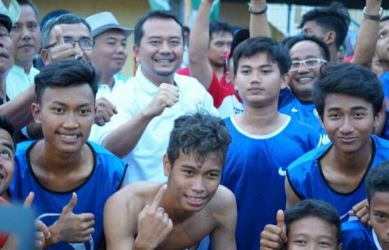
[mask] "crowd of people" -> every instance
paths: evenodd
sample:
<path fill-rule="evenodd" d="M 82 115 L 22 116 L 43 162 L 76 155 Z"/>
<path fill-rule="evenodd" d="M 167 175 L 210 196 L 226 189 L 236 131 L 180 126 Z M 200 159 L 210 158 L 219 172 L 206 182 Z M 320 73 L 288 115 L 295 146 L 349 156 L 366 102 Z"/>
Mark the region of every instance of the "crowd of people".
<path fill-rule="evenodd" d="M 2 0 L 0 11 L 0 194 L 0 203 L 23 202 L 37 212 L 35 249 L 106 249 L 110 250 L 145 249 L 190 249 L 251 250 L 302 249 L 389 250 L 389 122 L 389 17 L 382 16 L 381 0 L 366 0 L 354 55 L 346 60 L 341 54 L 350 22 L 350 16 L 346 7 L 336 2 L 313 9 L 303 14 L 300 25 L 301 33 L 278 42 L 272 39 L 267 19 L 268 7 L 265 0 L 250 0 L 248 29 L 234 30 L 230 24 L 209 19 L 213 0 L 202 0 L 192 27 L 184 27 L 177 17 L 167 11 L 149 11 L 139 18 L 133 28 L 122 26 L 111 12 L 101 12 L 85 17 L 70 13 L 62 13 L 47 20 L 42 27 L 39 23 L 39 10 L 32 0 Z M 125 79 L 120 75 L 128 56 L 127 41 L 134 37 L 135 76 Z M 0 234 L 0 249 L 16 249 L 20 240 L 14 234 Z M 185 50 L 188 54 L 188 65 L 182 64 Z"/>

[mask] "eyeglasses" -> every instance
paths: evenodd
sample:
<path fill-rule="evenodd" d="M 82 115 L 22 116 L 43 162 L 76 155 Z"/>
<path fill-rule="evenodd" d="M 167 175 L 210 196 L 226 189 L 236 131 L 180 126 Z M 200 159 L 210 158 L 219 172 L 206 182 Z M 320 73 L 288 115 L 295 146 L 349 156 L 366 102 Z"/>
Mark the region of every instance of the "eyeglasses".
<path fill-rule="evenodd" d="M 79 46 L 82 50 L 88 50 L 92 49 L 92 48 L 94 44 L 94 40 L 93 40 L 90 38 L 82 38 L 78 40 L 75 40 L 71 37 L 64 37 L 64 42 L 65 44 L 69 44 L 73 46 L 75 46 L 77 42 Z M 49 45 L 44 48 L 47 49 L 48 49 L 53 47 L 57 45 L 57 42 L 53 42 L 55 43 Z"/>
<path fill-rule="evenodd" d="M 298 71 L 304 64 L 304 67 L 308 69 L 312 69 L 318 67 L 327 62 L 326 60 L 317 58 L 310 58 L 312 59 L 308 59 L 299 61 L 296 61 L 298 60 L 292 61 L 290 71 Z"/>

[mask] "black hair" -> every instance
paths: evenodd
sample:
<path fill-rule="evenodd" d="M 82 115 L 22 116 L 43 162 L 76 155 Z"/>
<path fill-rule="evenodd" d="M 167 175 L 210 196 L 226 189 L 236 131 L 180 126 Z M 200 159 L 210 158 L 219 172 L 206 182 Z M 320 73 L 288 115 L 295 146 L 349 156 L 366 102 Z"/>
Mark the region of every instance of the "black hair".
<path fill-rule="evenodd" d="M 380 22 L 383 22 L 389 20 L 389 15 L 388 15 L 381 17 Z"/>
<path fill-rule="evenodd" d="M 327 61 L 330 61 L 330 53 L 328 48 L 325 42 L 322 40 L 314 36 L 304 35 L 300 36 L 290 37 L 286 42 L 285 40 L 285 45 L 289 50 L 295 45 L 300 42 L 305 41 L 310 41 L 316 44 L 319 48 L 321 56 Z"/>
<path fill-rule="evenodd" d="M 165 11 L 149 11 L 144 14 L 141 18 L 139 18 L 135 26 L 134 31 L 134 44 L 139 47 L 140 45 L 141 40 L 144 34 L 144 32 L 143 28 L 144 24 L 147 20 L 156 19 L 170 19 L 175 21 L 181 28 L 182 39 L 184 39 L 184 29 L 182 23 L 178 20 L 176 16 L 175 16 L 169 12 Z"/>
<path fill-rule="evenodd" d="M 319 200 L 306 199 L 306 200 L 301 201 L 290 207 L 285 210 L 285 215 L 286 235 L 288 236 L 290 232 L 290 228 L 293 223 L 302 219 L 310 217 L 315 217 L 320 219 L 332 226 L 336 229 L 336 235 L 338 245 L 341 241 L 341 226 L 340 228 L 341 223 L 337 211 L 333 206 L 326 202 Z"/>
<path fill-rule="evenodd" d="M 20 6 L 23 5 L 27 5 L 31 7 L 35 15 L 37 20 L 38 20 L 39 16 L 39 11 L 37 7 L 34 3 L 33 1 L 29 0 L 17 0 L 17 2 Z"/>
<path fill-rule="evenodd" d="M 96 81 L 97 77 L 94 68 L 91 63 L 83 60 L 69 59 L 65 60 L 61 60 L 50 64 L 43 67 L 39 74 L 35 76 L 35 90 L 37 103 L 41 101 L 43 93 L 47 88 L 56 87 L 61 87 L 76 86 L 84 84 L 88 84 L 91 88 L 95 97 L 97 90 L 97 83 Z"/>
<path fill-rule="evenodd" d="M 233 37 L 233 30 L 231 26 L 228 23 L 224 22 L 216 21 L 214 21 L 209 24 L 209 36 L 210 42 L 213 38 L 213 34 L 218 33 L 228 33 L 232 35 Z"/>
<path fill-rule="evenodd" d="M 326 66 L 322 72 L 320 78 L 314 83 L 313 92 L 313 100 L 316 106 L 317 111 L 320 117 L 323 118 L 325 102 L 325 99 L 328 94 L 341 94 L 354 97 L 361 98 L 372 104 L 374 113 L 374 115 L 377 115 L 381 108 L 383 103 L 383 90 L 380 82 L 375 74 L 371 71 L 359 65 L 348 63 L 343 63 L 339 64 Z"/>
<path fill-rule="evenodd" d="M 242 58 L 249 58 L 258 54 L 259 53 L 266 53 L 273 62 L 276 62 L 279 68 L 281 75 L 283 75 L 288 72 L 291 65 L 291 62 L 288 51 L 286 47 L 273 40 L 269 38 L 263 37 L 257 37 L 253 38 L 250 38 L 240 43 L 236 48 L 233 55 L 234 71 L 235 75 L 239 66 L 239 60 Z"/>
<path fill-rule="evenodd" d="M 300 22 L 299 28 L 302 28 L 306 22 L 310 21 L 314 21 L 316 23 L 324 29 L 328 31 L 334 31 L 336 34 L 336 39 L 335 44 L 338 49 L 343 43 L 347 35 L 349 25 L 351 21 L 350 16 L 346 7 L 342 3 L 338 2 L 333 2 L 328 6 L 315 8 L 305 13 L 302 17 L 301 24 Z"/>
<path fill-rule="evenodd" d="M 72 13 L 67 13 L 51 19 L 47 21 L 42 30 L 42 48 L 45 48 L 50 45 L 50 36 L 51 32 L 54 27 L 54 26 L 62 24 L 76 24 L 81 23 L 85 25 L 90 33 L 91 33 L 91 28 L 84 18 L 81 17 Z"/>
<path fill-rule="evenodd" d="M 184 115 L 177 118 L 174 122 L 174 126 L 171 132 L 167 151 L 167 155 L 170 163 L 173 167 L 175 161 L 179 156 L 181 152 L 186 155 L 192 154 L 195 159 L 201 162 L 210 154 L 216 154 L 220 159 L 223 165 L 228 146 L 231 140 L 228 130 L 224 122 L 221 118 L 204 113 L 196 113 L 191 115 Z"/>
<path fill-rule="evenodd" d="M 389 192 L 389 161 L 384 161 L 374 168 L 370 170 L 367 176 L 366 181 L 366 187 L 368 199 L 369 203 L 376 192 Z"/>
<path fill-rule="evenodd" d="M 14 146 L 14 150 L 16 147 L 16 141 L 14 137 L 14 133 L 15 131 L 14 127 L 8 118 L 4 116 L 0 116 L 0 128 L 8 132 L 10 135 L 12 139 Z"/>

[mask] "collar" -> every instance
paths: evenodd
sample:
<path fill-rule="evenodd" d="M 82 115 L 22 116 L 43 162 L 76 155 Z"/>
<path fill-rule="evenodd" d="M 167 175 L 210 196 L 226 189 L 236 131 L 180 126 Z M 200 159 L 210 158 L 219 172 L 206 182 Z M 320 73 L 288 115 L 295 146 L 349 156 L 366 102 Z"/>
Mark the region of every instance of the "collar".
<path fill-rule="evenodd" d="M 372 227 L 372 231 L 373 239 L 374 243 L 377 248 L 377 250 L 382 250 L 382 246 L 381 248 L 379 241 L 378 242 L 378 238 L 373 228 Z"/>

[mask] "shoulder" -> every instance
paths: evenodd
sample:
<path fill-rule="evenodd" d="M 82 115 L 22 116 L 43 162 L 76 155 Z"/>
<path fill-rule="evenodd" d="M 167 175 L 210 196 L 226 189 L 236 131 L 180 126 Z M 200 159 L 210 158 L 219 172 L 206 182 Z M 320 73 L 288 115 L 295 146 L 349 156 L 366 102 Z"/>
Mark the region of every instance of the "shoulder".
<path fill-rule="evenodd" d="M 228 214 L 235 213 L 236 211 L 236 200 L 234 195 L 232 191 L 220 184 L 214 196 L 211 200 L 209 206 L 210 204 L 210 208 L 214 213 L 214 211 L 219 212 L 224 214 Z"/>
<path fill-rule="evenodd" d="M 309 171 L 310 168 L 314 165 L 315 165 L 317 160 L 326 153 L 329 148 L 330 145 L 326 145 L 319 147 L 307 152 L 298 158 L 289 165 L 288 169 L 288 173 L 294 171 L 299 168 L 303 168 Z"/>
<path fill-rule="evenodd" d="M 122 167 L 126 166 L 125 165 L 125 163 L 119 158 L 113 154 L 105 148 L 93 142 L 88 142 L 88 143 L 96 155 L 97 160 L 98 162 L 96 163 L 101 163 L 104 165 L 118 165 Z"/>

